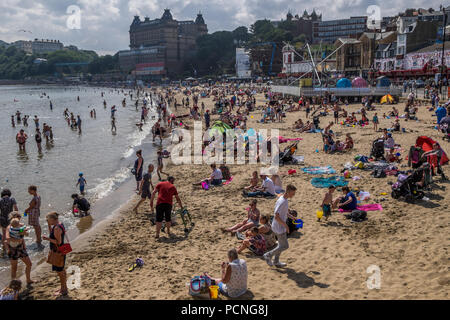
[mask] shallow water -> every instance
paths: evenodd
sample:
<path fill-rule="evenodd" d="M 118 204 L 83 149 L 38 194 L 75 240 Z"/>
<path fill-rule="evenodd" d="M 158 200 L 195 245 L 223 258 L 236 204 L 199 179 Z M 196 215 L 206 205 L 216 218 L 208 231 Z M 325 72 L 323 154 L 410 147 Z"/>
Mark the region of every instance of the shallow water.
<path fill-rule="evenodd" d="M 136 150 L 145 145 L 144 158 L 148 160 L 153 156 L 154 145 L 146 141 L 154 121 L 149 120 L 140 132 L 135 125 L 140 121 L 140 108 L 135 109 L 135 92 L 131 101 L 127 91 L 119 92 L 115 89 L 82 87 L 41 86 L 0 86 L 0 111 L 3 115 L 0 119 L 1 148 L 0 159 L 2 166 L 0 173 L 0 188 L 10 188 L 21 212 L 25 210 L 31 198 L 27 191 L 28 185 L 36 185 L 41 199 L 41 224 L 44 233 L 48 233 L 44 215 L 51 210 L 62 214 L 61 220 L 68 229 L 76 229 L 75 234 L 81 233 L 90 228 L 98 215 L 93 212 L 93 218 L 74 218 L 70 212 L 72 203 L 71 194 L 79 192 L 76 186 L 79 171 L 83 173 L 87 181 L 86 196 L 93 205 L 92 211 L 102 211 L 101 216 L 107 215 L 113 206 L 117 207 L 121 204 L 111 196 L 107 208 L 95 204 L 108 196 L 131 177 L 130 170 L 134 163 Z M 35 128 L 34 115 L 38 115 L 41 131 L 45 122 L 53 128 L 54 144 L 46 144 L 42 134 L 42 154 L 38 152 L 34 137 Z M 82 133 L 71 129 L 64 118 L 63 113 L 65 108 L 82 118 Z M 11 117 L 17 110 L 30 116 L 27 127 L 17 123 L 15 129 L 11 125 Z M 25 152 L 19 152 L 14 136 L 23 128 L 28 135 Z M 109 108 L 116 104 L 116 135 L 111 132 L 111 113 Z M 9 264 L 7 259 L 0 259 L 0 274 L 5 272 Z M 40 253 L 31 246 L 28 251 L 29 255 L 38 257 Z M 28 245 L 34 241 L 34 232 L 30 232 L 30 236 L 26 240 Z M 96 119 L 90 118 L 90 112 L 93 107 L 96 111 Z M 126 97 L 127 106 L 122 108 L 122 99 Z M 103 105 L 103 100 L 107 101 L 107 109 Z M 131 190 L 125 193 L 129 196 L 133 194 Z M 50 111 L 50 100 L 54 106 Z M 153 119 L 151 110 L 148 118 Z M 26 217 L 23 222 L 28 222 Z"/>

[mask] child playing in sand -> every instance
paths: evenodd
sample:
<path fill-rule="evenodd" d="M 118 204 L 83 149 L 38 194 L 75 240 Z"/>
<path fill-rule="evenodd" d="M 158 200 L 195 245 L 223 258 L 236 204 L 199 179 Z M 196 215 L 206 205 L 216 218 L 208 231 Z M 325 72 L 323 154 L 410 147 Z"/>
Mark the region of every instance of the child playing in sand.
<path fill-rule="evenodd" d="M 333 201 L 333 192 L 335 191 L 335 187 L 336 186 L 332 185 L 328 187 L 328 190 L 324 197 L 324 198 L 321 205 L 323 213 L 323 215 L 325 218 L 325 220 L 329 220 L 328 219 L 331 215 L 331 208 Z M 322 218 L 318 218 L 318 222 L 320 222 Z"/>
<path fill-rule="evenodd" d="M 77 186 L 79 185 L 80 192 L 83 196 L 84 194 L 85 185 L 87 184 L 87 183 L 86 179 L 83 177 L 83 173 L 79 173 L 79 177 L 78 181 L 76 185 Z"/>
<path fill-rule="evenodd" d="M 396 162 L 400 163 L 401 161 L 401 160 L 395 153 L 394 155 L 395 149 L 390 147 L 389 152 L 386 157 L 387 161 L 390 162 Z"/>
<path fill-rule="evenodd" d="M 256 190 L 256 186 L 257 188 L 259 180 L 258 176 L 258 172 L 256 171 L 255 171 L 252 173 L 252 177 L 250 182 L 250 186 L 245 187 L 244 190 L 251 192 L 257 191 Z"/>

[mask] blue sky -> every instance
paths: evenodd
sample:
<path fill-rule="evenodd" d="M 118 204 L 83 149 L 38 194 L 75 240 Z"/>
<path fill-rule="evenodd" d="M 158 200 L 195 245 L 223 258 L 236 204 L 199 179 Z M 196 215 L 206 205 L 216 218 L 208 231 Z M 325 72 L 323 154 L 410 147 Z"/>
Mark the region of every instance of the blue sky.
<path fill-rule="evenodd" d="M 148 16 L 152 19 L 161 17 L 165 7 L 169 8 L 176 20 L 193 20 L 200 10 L 203 14 L 204 18 L 210 32 L 221 30 L 232 30 L 241 25 L 248 26 L 258 19 L 265 19 L 277 20 L 284 18 L 289 9 L 294 14 L 302 15 L 305 8 L 310 13 L 314 7 L 317 13 L 323 13 L 323 20 L 329 20 L 367 14 L 367 8 L 371 5 L 379 5 L 382 16 L 392 16 L 407 8 L 432 7 L 437 10 L 442 2 L 435 0 L 424 1 L 410 0 L 317 0 L 313 1 L 297 0 L 197 0 L 42 0 L 0 0 L 0 39 L 9 42 L 21 39 L 30 40 L 35 38 L 56 39 L 62 41 L 65 45 L 72 44 L 84 49 L 95 50 L 101 54 L 112 53 L 128 48 L 129 40 L 128 29 L 134 15 L 138 14 L 142 17 Z M 81 29 L 68 29 L 67 24 L 68 17 L 67 8 L 72 5 L 78 6 L 81 10 Z"/>

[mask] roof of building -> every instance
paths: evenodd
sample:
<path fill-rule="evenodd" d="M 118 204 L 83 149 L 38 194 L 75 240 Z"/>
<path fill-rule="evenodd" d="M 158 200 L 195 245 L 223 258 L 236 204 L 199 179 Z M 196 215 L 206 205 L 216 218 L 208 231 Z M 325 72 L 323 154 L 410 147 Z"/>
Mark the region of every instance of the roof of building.
<path fill-rule="evenodd" d="M 437 51 L 442 50 L 442 43 L 435 43 L 435 44 L 422 48 L 416 51 L 413 52 L 415 53 L 420 53 Z M 444 49 L 446 50 L 450 50 L 450 42 L 447 41 L 446 40 Z"/>
<path fill-rule="evenodd" d="M 351 38 L 339 38 L 335 41 L 338 42 L 338 41 L 344 44 L 356 44 L 361 42 L 357 39 Z"/>
<path fill-rule="evenodd" d="M 376 32 L 364 32 L 361 36 L 360 38 L 364 36 L 365 36 L 370 39 L 380 40 L 388 37 L 396 33 L 395 31 L 391 31 L 387 32 L 382 32 L 384 33 Z"/>

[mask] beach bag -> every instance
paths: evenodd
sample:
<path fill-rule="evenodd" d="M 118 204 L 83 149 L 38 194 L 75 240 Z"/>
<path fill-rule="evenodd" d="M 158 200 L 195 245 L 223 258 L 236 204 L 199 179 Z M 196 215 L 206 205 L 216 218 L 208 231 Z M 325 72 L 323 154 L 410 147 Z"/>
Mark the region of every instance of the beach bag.
<path fill-rule="evenodd" d="M 62 253 L 55 251 L 50 250 L 48 254 L 47 263 L 51 264 L 52 266 L 59 267 L 63 267 L 64 265 L 64 256 Z"/>
<path fill-rule="evenodd" d="M 384 178 L 386 177 L 386 173 L 385 173 L 384 169 L 375 169 L 373 172 L 374 178 Z"/>
<path fill-rule="evenodd" d="M 65 255 L 71 252 L 72 252 L 72 248 L 69 242 L 64 226 L 61 224 L 57 225 L 63 230 L 63 232 L 65 239 L 65 243 L 57 247 L 58 252 L 64 256 Z"/>
<path fill-rule="evenodd" d="M 367 212 L 362 210 L 353 210 L 351 214 L 351 220 L 355 222 L 361 222 L 365 220 L 366 220 L 367 216 Z"/>
<path fill-rule="evenodd" d="M 204 294 L 209 292 L 209 288 L 211 285 L 212 280 L 210 276 L 205 273 L 203 275 L 199 276 L 195 276 L 190 280 L 189 287 L 189 294 L 192 296 L 197 296 L 201 294 Z"/>

